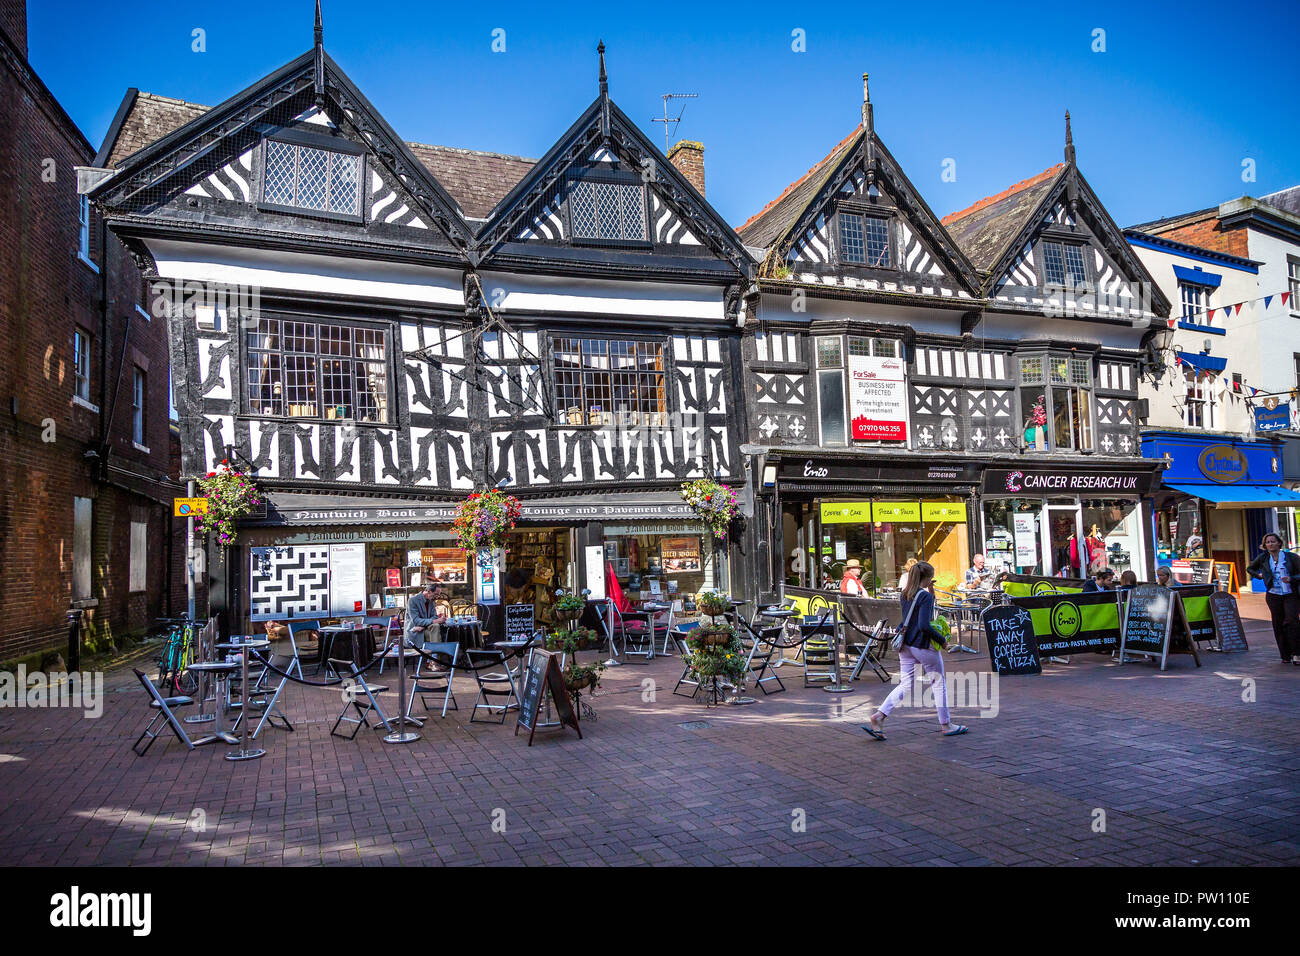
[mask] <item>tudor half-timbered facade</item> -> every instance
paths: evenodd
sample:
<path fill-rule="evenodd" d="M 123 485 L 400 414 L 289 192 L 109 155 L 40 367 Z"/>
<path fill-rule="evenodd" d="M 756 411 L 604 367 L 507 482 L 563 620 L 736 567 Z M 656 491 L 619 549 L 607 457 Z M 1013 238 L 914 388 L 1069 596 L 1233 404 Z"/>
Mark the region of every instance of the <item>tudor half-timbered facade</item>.
<path fill-rule="evenodd" d="M 227 460 L 252 472 L 269 495 L 267 514 L 247 523 L 229 568 L 230 623 L 399 609 L 424 580 L 437 579 L 454 600 L 534 604 L 542 620 L 557 586 L 604 588 L 604 578 L 581 559 L 597 545 L 626 583 L 667 588 L 664 537 L 681 553 L 683 592 L 725 581 L 725 554 L 715 560 L 677 493 L 683 480 L 716 476 L 743 486 L 742 431 L 731 411 L 740 398 L 741 356 L 737 313 L 753 264 L 732 230 L 609 98 L 602 45 L 598 96 L 541 160 L 405 143 L 322 49 L 319 21 L 315 48 L 217 107 L 207 109 L 131 92 L 110 135 L 141 146 L 101 175 L 92 197 L 155 283 L 157 310 L 168 314 L 186 477 L 202 476 Z M 453 547 L 449 526 L 454 503 L 476 488 L 504 486 L 524 500 L 524 518 L 504 561 L 491 575 Z"/>
<path fill-rule="evenodd" d="M 744 338 L 748 424 L 760 471 L 754 535 L 766 587 L 836 587 L 855 561 L 869 591 L 890 591 L 913 559 L 934 563 L 941 588 L 961 585 L 975 552 L 1009 573 L 1079 575 L 1102 564 L 1145 573 L 1149 548 L 1139 508 L 1156 469 L 1139 457 L 1137 386 L 1147 341 L 1169 309 L 1076 167 L 1067 119 L 1066 161 L 940 222 L 878 136 L 865 81 L 862 124 L 805 175 L 737 230 L 761 264 Z"/>

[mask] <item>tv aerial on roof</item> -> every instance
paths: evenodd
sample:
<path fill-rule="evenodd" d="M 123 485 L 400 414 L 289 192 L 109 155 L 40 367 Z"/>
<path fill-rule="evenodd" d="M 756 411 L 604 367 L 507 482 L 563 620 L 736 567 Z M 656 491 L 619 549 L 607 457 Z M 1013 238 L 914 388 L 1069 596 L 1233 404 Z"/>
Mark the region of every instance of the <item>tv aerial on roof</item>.
<path fill-rule="evenodd" d="M 662 95 L 664 107 L 664 114 L 662 118 L 656 117 L 650 121 L 663 123 L 665 130 L 665 156 L 671 148 L 671 140 L 684 113 L 685 103 L 675 117 L 670 115 L 670 100 L 698 98 L 699 94 L 693 93 L 670 93 Z"/>

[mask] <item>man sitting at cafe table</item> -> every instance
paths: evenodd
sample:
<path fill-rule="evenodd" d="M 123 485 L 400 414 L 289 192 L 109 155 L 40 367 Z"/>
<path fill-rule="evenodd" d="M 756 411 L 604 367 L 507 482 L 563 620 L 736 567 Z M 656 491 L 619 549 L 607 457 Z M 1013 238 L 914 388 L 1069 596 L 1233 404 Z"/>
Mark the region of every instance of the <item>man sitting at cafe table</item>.
<path fill-rule="evenodd" d="M 962 589 L 971 590 L 982 590 L 994 576 L 996 572 L 985 566 L 985 556 L 981 553 L 976 553 L 972 559 L 972 566 L 966 570 Z"/>
<path fill-rule="evenodd" d="M 417 645 L 438 642 L 441 625 L 446 619 L 446 615 L 439 612 L 435 602 L 438 598 L 436 584 L 427 581 L 421 591 L 409 600 L 405 617 L 405 631 L 408 641 Z"/>

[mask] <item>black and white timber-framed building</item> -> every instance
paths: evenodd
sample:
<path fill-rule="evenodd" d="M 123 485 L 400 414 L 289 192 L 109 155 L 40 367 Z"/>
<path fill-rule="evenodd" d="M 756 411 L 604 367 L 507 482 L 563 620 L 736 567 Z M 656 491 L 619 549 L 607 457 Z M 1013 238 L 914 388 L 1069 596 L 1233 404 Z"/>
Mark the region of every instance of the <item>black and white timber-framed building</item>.
<path fill-rule="evenodd" d="M 600 546 L 626 588 L 687 593 L 727 583 L 726 548 L 715 559 L 677 490 L 686 479 L 714 476 L 742 488 L 741 333 L 736 319 L 755 265 L 735 233 L 610 99 L 601 45 L 598 96 L 539 161 L 403 142 L 322 47 L 319 10 L 314 48 L 215 108 L 130 91 L 110 131 L 112 168 L 99 171 L 91 197 L 171 305 L 169 319 L 185 478 L 201 477 L 227 459 L 255 474 L 270 496 L 266 516 L 246 523 L 226 574 L 213 566 L 214 609 L 228 612 L 228 625 L 398 608 L 421 581 L 436 575 L 457 598 L 532 603 L 543 621 L 555 587 L 589 585 L 585 548 Z M 476 565 L 451 550 L 451 508 L 471 490 L 503 484 L 524 501 L 524 517 L 500 575 L 478 582 Z"/>
<path fill-rule="evenodd" d="M 1137 378 L 1150 341 L 1170 308 L 1077 168 L 1067 113 L 1066 161 L 940 222 L 877 135 L 865 77 L 861 124 L 826 157 L 737 230 L 761 264 L 744 339 L 748 419 L 759 495 L 753 527 L 761 587 L 835 588 L 853 558 L 864 566 L 863 581 L 873 592 L 896 587 L 911 558 L 934 563 L 940 588 L 957 587 L 976 551 L 1011 573 L 1076 575 L 1101 565 L 1150 573 L 1150 522 L 1141 505 L 1160 466 L 1139 457 Z M 1031 409 L 1041 399 L 1046 425 L 1035 432 Z"/>

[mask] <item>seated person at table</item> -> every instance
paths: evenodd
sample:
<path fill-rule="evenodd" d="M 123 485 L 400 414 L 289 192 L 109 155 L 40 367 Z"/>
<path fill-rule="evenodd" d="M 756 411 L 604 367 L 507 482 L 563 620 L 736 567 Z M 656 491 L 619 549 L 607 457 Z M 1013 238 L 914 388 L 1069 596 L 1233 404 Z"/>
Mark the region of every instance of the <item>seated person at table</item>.
<path fill-rule="evenodd" d="M 428 581 L 421 591 L 409 600 L 405 618 L 405 631 L 407 639 L 418 646 L 423 643 L 438 643 L 441 624 L 445 621 L 446 615 L 439 612 L 436 603 L 438 597 L 436 585 Z"/>
<path fill-rule="evenodd" d="M 1113 570 L 1108 568 L 1101 568 L 1093 576 L 1086 581 L 1082 589 L 1083 593 L 1092 592 L 1107 591 L 1112 589 L 1115 575 Z"/>
<path fill-rule="evenodd" d="M 978 553 L 973 556 L 972 565 L 965 573 L 964 588 L 970 590 L 976 590 L 984 588 L 994 577 L 994 570 L 985 567 L 985 558 L 982 553 Z"/>

